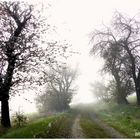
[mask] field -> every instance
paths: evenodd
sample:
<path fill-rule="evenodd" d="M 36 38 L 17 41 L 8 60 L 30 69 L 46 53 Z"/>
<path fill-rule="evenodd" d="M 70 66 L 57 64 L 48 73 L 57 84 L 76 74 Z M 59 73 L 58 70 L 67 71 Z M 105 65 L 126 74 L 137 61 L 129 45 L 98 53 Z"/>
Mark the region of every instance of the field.
<path fill-rule="evenodd" d="M 57 138 L 70 137 L 70 133 L 69 131 L 72 123 L 71 123 L 73 116 L 68 113 L 60 113 L 62 114 L 55 115 L 45 118 L 38 119 L 30 123 L 23 127 L 19 128 L 10 128 L 10 129 L 6 131 L 4 135 L 1 135 L 1 138 Z"/>
<path fill-rule="evenodd" d="M 109 104 L 102 103 L 100 103 L 95 104 L 91 104 L 75 106 L 74 108 L 66 112 L 60 113 L 47 117 L 39 118 L 39 116 L 36 117 L 36 118 L 30 115 L 30 119 L 26 125 L 21 127 L 13 127 L 5 130 L 1 128 L 0 131 L 0 137 L 3 138 L 140 138 L 140 107 L 136 106 L 135 104 L 123 105 L 119 105 L 111 103 Z"/>
<path fill-rule="evenodd" d="M 111 108 L 106 109 L 98 111 L 96 111 L 97 115 L 106 123 L 114 128 L 120 132 L 124 134 L 129 138 L 140 138 L 140 108 L 134 105 L 125 105 L 127 106 L 123 105 L 125 106 L 115 106 Z"/>

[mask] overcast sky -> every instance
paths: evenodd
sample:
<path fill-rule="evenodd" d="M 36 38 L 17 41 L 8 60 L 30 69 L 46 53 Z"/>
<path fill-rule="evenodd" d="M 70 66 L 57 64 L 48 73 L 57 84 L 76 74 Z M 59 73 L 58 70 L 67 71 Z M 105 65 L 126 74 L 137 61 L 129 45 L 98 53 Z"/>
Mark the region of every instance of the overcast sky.
<path fill-rule="evenodd" d="M 96 58 L 96 59 L 92 57 L 89 57 L 89 42 L 90 38 L 89 35 L 93 30 L 98 28 L 99 29 L 102 24 L 103 23 L 108 25 L 110 21 L 114 11 L 117 10 L 123 13 L 125 13 L 131 16 L 133 16 L 140 11 L 139 6 L 140 8 L 140 1 L 138 0 L 50 0 L 49 2 L 50 6 L 48 10 L 46 9 L 45 11 L 48 16 L 48 19 L 49 23 L 56 26 L 56 35 L 58 39 L 63 40 L 67 40 L 68 43 L 72 44 L 72 48 L 81 53 L 82 54 L 75 57 L 75 55 L 69 62 L 73 65 L 79 64 L 79 67 L 82 75 L 79 78 L 78 85 L 79 83 L 79 91 L 77 96 L 73 99 L 73 103 L 80 102 L 89 102 L 93 100 L 92 95 L 89 90 L 90 89 L 89 84 L 90 83 L 96 81 L 94 80 L 99 80 L 98 71 L 101 67 L 103 62 Z M 35 109 L 35 105 L 21 99 L 23 98 L 17 96 L 17 100 L 13 99 L 11 102 L 11 106 L 14 106 L 16 103 L 16 107 L 17 109 L 19 105 L 20 106 L 24 105 L 23 111 L 34 111 Z M 33 100 L 34 95 L 30 94 L 28 99 Z M 41 0 L 42 4 L 48 3 L 48 0 Z M 40 2 L 36 0 L 36 3 Z M 35 0 L 31 0 L 34 1 L 35 3 Z"/>

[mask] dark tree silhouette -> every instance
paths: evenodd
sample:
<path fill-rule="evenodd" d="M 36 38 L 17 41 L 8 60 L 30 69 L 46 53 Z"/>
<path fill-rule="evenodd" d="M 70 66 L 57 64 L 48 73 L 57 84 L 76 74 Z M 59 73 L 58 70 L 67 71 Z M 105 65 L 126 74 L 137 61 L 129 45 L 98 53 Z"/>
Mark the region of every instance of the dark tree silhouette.
<path fill-rule="evenodd" d="M 92 40 L 93 41 L 95 41 L 93 47 L 91 51 L 93 53 L 99 53 L 101 57 L 103 57 L 105 61 L 104 70 L 105 71 L 110 72 L 113 76 L 116 82 L 116 86 L 117 92 L 116 92 L 118 100 L 118 103 L 127 103 L 126 96 L 132 93 L 133 89 L 133 84 L 131 80 L 133 74 L 132 73 L 130 63 L 131 65 L 130 54 L 125 50 L 127 49 L 123 46 L 122 45 L 122 39 L 124 40 L 125 37 L 128 37 L 126 32 L 125 34 L 123 30 L 118 30 L 122 27 L 118 27 L 118 21 L 116 15 L 114 20 L 113 18 L 114 25 L 113 23 L 113 27 L 105 27 L 105 30 L 97 30 L 93 33 Z M 134 42 L 133 46 L 135 44 Z"/>
<path fill-rule="evenodd" d="M 140 45 L 140 38 L 139 40 L 140 32 L 140 24 L 139 20 L 137 20 L 136 16 L 130 18 L 117 12 L 115 15 L 113 24 L 116 30 L 120 35 L 119 36 L 118 42 L 119 46 L 121 46 L 124 50 L 126 54 L 127 52 L 128 57 L 129 65 L 128 64 L 130 70 L 130 74 L 132 77 L 135 85 L 135 89 L 137 97 L 137 104 L 140 105 L 140 49 L 139 51 Z"/>
<path fill-rule="evenodd" d="M 128 56 L 126 54 L 122 53 L 123 51 L 123 49 L 119 46 L 117 44 L 113 44 L 113 42 L 108 49 L 104 51 L 103 57 L 106 61 L 104 66 L 103 71 L 109 72 L 113 75 L 116 85 L 116 98 L 118 103 L 121 104 L 128 104 L 128 102 L 126 98 L 129 94 L 133 93 L 134 90 L 133 85 L 131 78 L 131 75 L 129 75 L 128 70 L 129 70 L 128 65 L 129 64 L 128 60 Z"/>
<path fill-rule="evenodd" d="M 1 45 L 0 49 L 0 53 L 1 67 L 0 72 L 1 90 L 0 99 L 2 103 L 1 112 L 2 119 L 1 122 L 4 127 L 10 127 L 9 107 L 8 102 L 10 89 L 12 85 L 13 84 L 14 84 L 12 80 L 15 69 L 26 63 L 31 56 L 34 55 L 33 52 L 33 48 L 34 48 L 38 47 L 33 42 L 35 32 L 29 32 L 35 28 L 35 26 L 32 20 L 33 19 L 32 12 L 32 6 L 28 6 L 28 8 L 22 8 L 25 10 L 22 10 L 21 6 L 24 6 L 18 2 L 13 3 L 11 2 L 1 2 L 0 5 L 1 20 L 0 21 L 0 33 L 1 31 L 0 38 Z"/>
<path fill-rule="evenodd" d="M 22 83 L 28 81 L 30 84 L 33 79 L 33 78 L 29 76 L 28 72 L 33 73 L 38 70 L 39 71 L 38 67 L 37 66 L 38 64 L 45 60 L 45 63 L 49 63 L 54 62 L 54 58 L 51 56 L 56 56 L 56 54 L 58 49 L 53 47 L 57 44 L 57 42 L 48 44 L 47 48 L 40 47 L 40 37 L 43 32 L 47 29 L 43 19 L 41 19 L 41 13 L 37 13 L 37 11 L 35 10 L 33 5 L 29 5 L 23 2 L 1 2 L 0 5 L 0 17 L 1 15 L 0 24 L 0 90 L 1 112 L 1 122 L 4 127 L 10 127 L 9 104 L 8 105 L 9 96 L 14 86 L 14 90 L 17 89 L 17 84 Z"/>
<path fill-rule="evenodd" d="M 37 104 L 40 110 L 41 110 L 45 113 L 47 113 L 50 111 L 57 111 L 62 112 L 60 111 L 68 110 L 69 108 L 69 104 L 71 101 L 72 97 L 75 92 L 76 88 L 74 85 L 74 82 L 76 78 L 77 74 L 76 70 L 74 70 L 66 66 L 53 66 L 53 68 L 51 67 L 49 71 L 45 72 L 44 72 L 46 79 L 46 92 L 41 95 L 40 94 L 37 98 Z"/>

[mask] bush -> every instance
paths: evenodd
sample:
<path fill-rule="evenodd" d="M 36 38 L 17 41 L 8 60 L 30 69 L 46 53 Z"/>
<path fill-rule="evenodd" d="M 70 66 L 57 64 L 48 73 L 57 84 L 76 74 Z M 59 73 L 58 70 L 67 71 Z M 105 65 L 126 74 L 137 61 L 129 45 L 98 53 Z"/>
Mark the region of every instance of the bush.
<path fill-rule="evenodd" d="M 16 127 L 20 127 L 24 126 L 27 122 L 27 118 L 24 114 L 23 112 L 19 111 L 18 112 L 17 111 L 13 117 L 13 122 Z"/>

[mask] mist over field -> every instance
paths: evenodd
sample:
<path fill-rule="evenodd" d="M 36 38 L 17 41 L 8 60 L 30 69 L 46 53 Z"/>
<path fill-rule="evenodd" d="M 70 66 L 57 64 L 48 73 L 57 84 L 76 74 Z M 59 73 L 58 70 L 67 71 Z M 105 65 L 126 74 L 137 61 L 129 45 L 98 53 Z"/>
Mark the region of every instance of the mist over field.
<path fill-rule="evenodd" d="M 20 0 L 14 1 L 8 0 L 0 1 L 0 103 L 0 138 L 86 138 L 140 138 L 140 46 L 140 21 L 139 0 L 132 1 L 132 0 L 114 1 L 108 0 L 104 1 L 82 0 L 47 0 L 43 1 L 31 0 Z"/>

